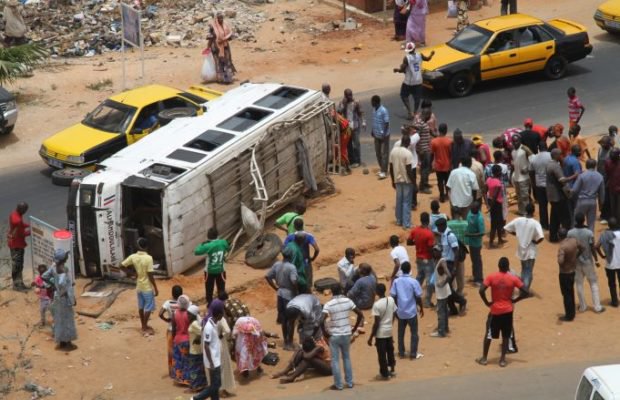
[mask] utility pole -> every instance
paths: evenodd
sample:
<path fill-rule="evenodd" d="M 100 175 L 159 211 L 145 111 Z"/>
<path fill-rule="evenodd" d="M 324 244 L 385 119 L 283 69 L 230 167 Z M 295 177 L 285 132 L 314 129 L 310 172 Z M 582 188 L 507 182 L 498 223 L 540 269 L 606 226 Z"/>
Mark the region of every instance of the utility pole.
<path fill-rule="evenodd" d="M 347 20 L 347 13 L 346 4 L 346 0 L 343 0 L 343 8 L 344 22 L 348 21 Z"/>

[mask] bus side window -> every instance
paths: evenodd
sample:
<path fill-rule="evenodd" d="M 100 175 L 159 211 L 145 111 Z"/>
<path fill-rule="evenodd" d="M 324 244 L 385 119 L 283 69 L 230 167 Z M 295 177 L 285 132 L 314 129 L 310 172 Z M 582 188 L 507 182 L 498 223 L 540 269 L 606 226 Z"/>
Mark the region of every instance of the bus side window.
<path fill-rule="evenodd" d="M 593 386 L 587 378 L 586 376 L 583 376 L 580 383 L 577 391 L 576 400 L 590 400 L 591 395 L 593 390 Z"/>

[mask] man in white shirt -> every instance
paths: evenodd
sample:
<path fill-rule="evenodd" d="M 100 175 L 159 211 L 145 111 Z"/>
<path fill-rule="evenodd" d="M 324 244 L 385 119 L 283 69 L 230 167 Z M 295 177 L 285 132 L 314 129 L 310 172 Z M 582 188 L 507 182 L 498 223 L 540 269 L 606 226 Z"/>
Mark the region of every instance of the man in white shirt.
<path fill-rule="evenodd" d="M 548 230 L 549 225 L 548 201 L 546 192 L 547 172 L 546 174 L 547 165 L 552 161 L 551 154 L 548 150 L 545 142 L 541 141 L 539 144 L 538 154 L 529 155 L 529 160 L 530 180 L 534 182 L 533 193 L 534 193 L 534 197 L 539 207 L 539 219 L 543 229 Z"/>
<path fill-rule="evenodd" d="M 518 133 L 512 136 L 513 149 L 512 154 L 514 172 L 513 170 L 512 182 L 515 189 L 518 201 L 518 213 L 521 217 L 526 214 L 525 207 L 530 201 L 529 193 L 531 183 L 529 173 L 530 168 L 528 156 L 527 147 L 521 145 L 521 137 Z"/>
<path fill-rule="evenodd" d="M 389 242 L 391 249 L 390 256 L 393 262 L 394 267 L 390 279 L 393 280 L 398 277 L 402 274 L 401 269 L 401 265 L 405 262 L 409 262 L 410 260 L 406 248 L 400 244 L 400 238 L 396 235 L 391 235 Z"/>
<path fill-rule="evenodd" d="M 408 113 L 409 118 L 413 119 L 419 108 L 422 96 L 422 87 L 423 81 L 422 70 L 422 65 L 423 61 L 430 61 L 436 53 L 432 50 L 428 58 L 420 53 L 415 51 L 416 49 L 415 43 L 409 41 L 405 47 L 405 56 L 402 63 L 399 68 L 394 68 L 393 73 L 405 73 L 404 81 L 401 86 L 400 95 L 402 101 Z M 414 99 L 414 108 L 412 112 L 409 101 L 411 95 Z"/>
<path fill-rule="evenodd" d="M 526 216 L 514 219 L 504 227 L 505 231 L 517 237 L 518 245 L 516 255 L 520 259 L 522 268 L 521 273 L 521 277 L 525 288 L 529 291 L 533 278 L 533 270 L 535 261 L 537 254 L 537 245 L 544 240 L 544 236 L 541 224 L 534 218 L 535 207 L 532 203 L 528 203 L 525 207 Z"/>
<path fill-rule="evenodd" d="M 352 300 L 342 295 L 342 290 L 339 285 L 335 285 L 332 289 L 333 298 L 324 305 L 321 325 L 324 336 L 329 339 L 329 343 L 331 355 L 331 363 L 334 380 L 333 390 L 343 390 L 340 367 L 340 353 L 342 353 L 345 375 L 345 380 L 347 387 L 352 388 L 354 384 L 350 354 L 351 337 L 363 323 L 364 317 L 362 313 L 355 305 Z M 357 317 L 353 330 L 349 322 L 349 317 L 351 310 L 355 313 Z M 328 330 L 326 326 L 326 319 L 329 316 L 330 321 Z"/>
<path fill-rule="evenodd" d="M 354 263 L 356 255 L 354 248 L 347 248 L 345 251 L 345 255 L 337 264 L 340 285 L 347 291 L 353 286 L 353 278 L 355 270 L 355 266 Z"/>
<path fill-rule="evenodd" d="M 213 400 L 219 400 L 219 392 L 221 385 L 221 343 L 218 332 L 217 325 L 218 321 L 224 316 L 224 308 L 223 303 L 219 303 L 213 303 L 212 316 L 207 322 L 203 330 L 203 361 L 205 368 L 209 374 L 209 383 L 211 384 L 198 394 L 193 396 L 190 400 L 203 400 L 209 398 Z"/>
<path fill-rule="evenodd" d="M 477 180 L 476 176 L 471 169 L 472 161 L 471 156 L 467 155 L 461 159 L 461 166 L 455 169 L 451 172 L 447 182 L 448 194 L 452 207 L 458 208 L 460 215 L 467 215 L 470 207 L 480 189 Z"/>
<path fill-rule="evenodd" d="M 397 307 L 394 299 L 390 296 L 386 296 L 386 286 L 382 283 L 378 283 L 375 290 L 379 298 L 374 304 L 372 308 L 372 313 L 374 321 L 370 337 L 367 342 L 369 346 L 373 346 L 373 338 L 375 338 L 375 344 L 379 360 L 380 374 L 381 379 L 387 380 L 391 377 L 395 376 L 395 361 L 393 340 L 392 325 L 394 317 Z"/>
<path fill-rule="evenodd" d="M 415 132 L 411 134 L 413 128 L 404 126 L 401 131 L 402 135 L 406 135 L 410 137 L 410 143 L 408 148 L 412 155 L 412 161 L 411 166 L 413 177 L 413 181 L 412 208 L 414 211 L 417 207 L 417 197 L 418 189 L 416 181 L 417 179 L 417 167 L 419 163 L 419 159 L 416 148 L 421 139 L 419 133 Z M 396 148 L 401 147 L 401 138 L 394 143 L 393 149 Z"/>
<path fill-rule="evenodd" d="M 409 135 L 403 135 L 401 139 L 401 146 L 393 149 L 389 157 L 389 170 L 392 186 L 396 191 L 396 208 L 395 212 L 396 220 L 396 224 L 407 230 L 411 229 L 411 219 L 412 201 L 414 194 L 416 179 L 412 168 L 413 158 L 412 154 L 408 149 L 411 142 Z"/>

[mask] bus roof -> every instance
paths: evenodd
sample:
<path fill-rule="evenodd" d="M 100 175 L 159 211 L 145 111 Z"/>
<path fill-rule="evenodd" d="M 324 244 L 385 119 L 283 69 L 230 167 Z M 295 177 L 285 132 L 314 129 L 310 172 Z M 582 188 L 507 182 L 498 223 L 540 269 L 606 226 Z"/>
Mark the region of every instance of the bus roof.
<path fill-rule="evenodd" d="M 176 119 L 132 145 L 120 151 L 103 162 L 104 169 L 90 175 L 84 179 L 84 183 L 96 182 L 102 179 L 106 171 L 112 170 L 116 171 L 116 178 L 122 172 L 127 176 L 136 175 L 163 182 L 172 182 L 175 177 L 204 164 L 218 155 L 240 143 L 244 137 L 258 128 L 269 124 L 294 106 L 307 99 L 314 97 L 319 98 L 318 91 L 272 83 L 264 84 L 256 84 L 248 83 L 231 90 L 208 104 L 208 111 L 200 116 Z M 239 152 L 246 149 L 240 147 Z"/>

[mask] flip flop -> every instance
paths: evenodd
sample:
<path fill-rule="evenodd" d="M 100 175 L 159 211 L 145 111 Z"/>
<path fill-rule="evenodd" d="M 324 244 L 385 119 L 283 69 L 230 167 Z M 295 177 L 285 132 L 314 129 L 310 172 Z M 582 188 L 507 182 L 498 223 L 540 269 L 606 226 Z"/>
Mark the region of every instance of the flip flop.
<path fill-rule="evenodd" d="M 476 360 L 475 358 L 475 362 L 483 366 L 486 366 L 488 363 L 489 362 L 485 359 L 481 358 L 477 358 Z"/>
<path fill-rule="evenodd" d="M 499 362 L 499 366 L 503 368 L 507 366 L 507 362 L 504 360 L 503 360 Z"/>

